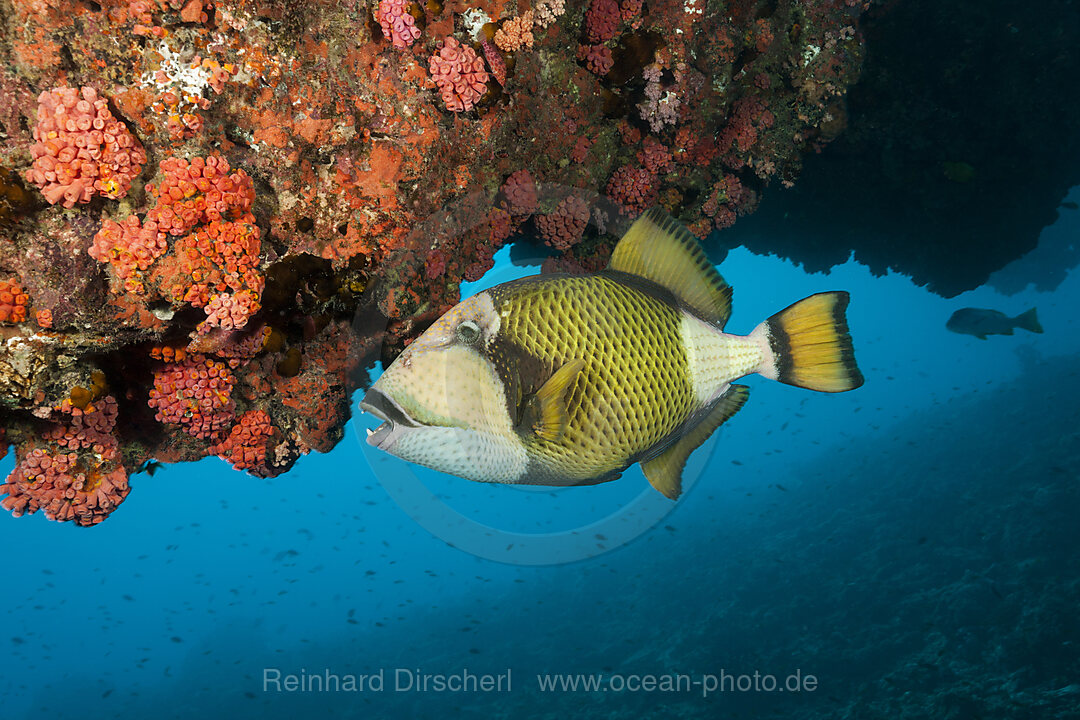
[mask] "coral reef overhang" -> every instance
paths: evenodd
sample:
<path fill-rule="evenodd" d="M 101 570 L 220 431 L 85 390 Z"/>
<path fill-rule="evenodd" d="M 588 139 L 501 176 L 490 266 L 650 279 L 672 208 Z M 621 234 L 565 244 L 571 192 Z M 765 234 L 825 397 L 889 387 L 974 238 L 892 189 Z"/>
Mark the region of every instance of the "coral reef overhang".
<path fill-rule="evenodd" d="M 0 0 L 0 417 L 3 449 L 14 448 L 17 468 L 0 489 L 6 509 L 89 525 L 103 521 L 129 495 L 129 475 L 214 454 L 257 476 L 278 476 L 309 450 L 326 451 L 341 439 L 351 393 L 366 384 L 365 368 L 378 358 L 385 362 L 459 299 L 459 285 L 491 269 L 495 250 L 514 238 L 542 245 L 544 271 L 590 271 L 604 266 L 614 240 L 630 218 L 659 204 L 702 236 L 748 222 L 764 193 L 797 186 L 805 154 L 823 152 L 846 129 L 846 93 L 859 76 L 866 41 L 860 22 L 876 3 L 859 0 L 655 0 L 416 2 L 397 0 L 298 3 L 281 0 Z M 964 158 L 954 158 L 953 179 L 971 175 Z M 903 267 L 901 251 L 872 262 Z M 823 256 L 849 243 L 839 236 Z"/>
<path fill-rule="evenodd" d="M 1080 183 L 1080 99 L 1071 82 L 1080 72 L 1080 11 L 1074 3 L 1017 4 L 1006 0 L 962 0 L 945 4 L 924 0 L 905 0 L 872 10 L 862 17 L 867 49 L 860 81 L 847 95 L 847 129 L 825 152 L 807 158 L 798 185 L 769 192 L 757 213 L 714 240 L 723 247 L 745 246 L 756 252 L 780 254 L 820 271 L 853 256 L 877 272 L 899 271 L 947 298 L 983 285 L 991 274 L 1036 248 L 1041 230 L 1056 220 L 1067 191 Z"/>

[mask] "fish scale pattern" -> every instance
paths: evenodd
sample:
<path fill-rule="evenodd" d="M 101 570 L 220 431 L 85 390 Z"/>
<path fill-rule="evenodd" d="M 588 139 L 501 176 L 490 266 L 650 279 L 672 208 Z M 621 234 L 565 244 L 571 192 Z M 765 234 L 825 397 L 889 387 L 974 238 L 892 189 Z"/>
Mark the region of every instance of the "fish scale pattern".
<path fill-rule="evenodd" d="M 560 439 L 552 443 L 535 438 L 526 439 L 534 456 L 540 458 L 547 470 L 571 479 L 588 480 L 624 469 L 632 460 L 674 432 L 695 408 L 695 400 L 680 332 L 680 316 L 678 310 L 648 294 L 605 276 L 565 276 L 511 285 L 498 289 L 495 303 L 503 319 L 500 333 L 552 372 L 572 359 L 582 358 L 587 365 L 568 396 L 569 425 Z"/>

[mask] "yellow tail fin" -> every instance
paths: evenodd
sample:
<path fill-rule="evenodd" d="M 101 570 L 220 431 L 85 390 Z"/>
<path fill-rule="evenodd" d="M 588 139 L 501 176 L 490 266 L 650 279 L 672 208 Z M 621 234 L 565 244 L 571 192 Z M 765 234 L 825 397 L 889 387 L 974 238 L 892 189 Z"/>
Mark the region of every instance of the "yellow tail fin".
<path fill-rule="evenodd" d="M 766 374 L 788 384 L 823 392 L 841 392 L 855 389 L 863 384 L 863 377 L 856 364 L 845 315 L 850 296 L 847 292 L 837 291 L 815 294 L 800 301 L 773 316 L 763 324 L 772 353 L 773 372 Z"/>

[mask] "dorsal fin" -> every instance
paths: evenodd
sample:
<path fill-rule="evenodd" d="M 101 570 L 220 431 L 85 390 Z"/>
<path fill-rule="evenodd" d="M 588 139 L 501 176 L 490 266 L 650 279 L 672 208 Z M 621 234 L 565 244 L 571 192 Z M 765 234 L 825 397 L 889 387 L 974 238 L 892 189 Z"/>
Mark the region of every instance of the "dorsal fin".
<path fill-rule="evenodd" d="M 704 319 L 717 325 L 722 329 L 730 316 L 732 290 L 708 260 L 697 239 L 690 231 L 660 208 L 652 208 L 637 219 L 615 247 L 608 268 L 645 278 L 669 290 Z"/>
<path fill-rule="evenodd" d="M 724 422 L 737 412 L 745 403 L 748 397 L 749 388 L 742 385 L 731 385 L 727 391 L 719 398 L 701 421 L 690 429 L 674 444 L 657 457 L 642 463 L 642 469 L 647 479 L 654 488 L 670 499 L 677 499 L 681 493 L 682 472 L 688 457 L 696 449 Z"/>

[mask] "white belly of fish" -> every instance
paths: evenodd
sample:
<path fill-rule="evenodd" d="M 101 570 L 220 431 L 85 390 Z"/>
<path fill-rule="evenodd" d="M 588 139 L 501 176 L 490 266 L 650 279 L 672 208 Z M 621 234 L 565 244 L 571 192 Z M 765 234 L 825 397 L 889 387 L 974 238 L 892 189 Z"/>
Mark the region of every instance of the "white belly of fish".
<path fill-rule="evenodd" d="M 426 427 L 405 431 L 389 451 L 401 459 L 479 482 L 516 483 L 525 475 L 528 462 L 526 450 L 516 438 L 488 432 L 448 427 Z"/>

